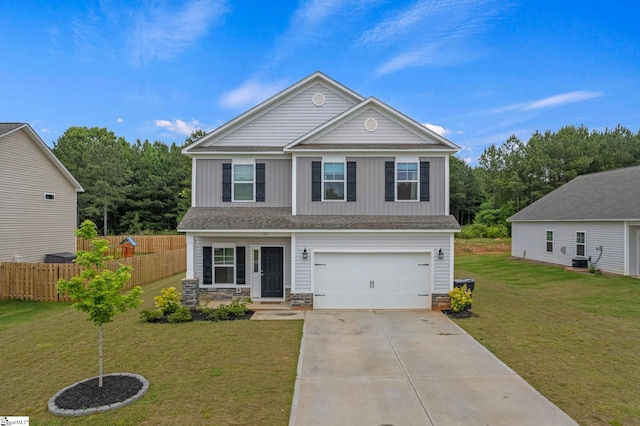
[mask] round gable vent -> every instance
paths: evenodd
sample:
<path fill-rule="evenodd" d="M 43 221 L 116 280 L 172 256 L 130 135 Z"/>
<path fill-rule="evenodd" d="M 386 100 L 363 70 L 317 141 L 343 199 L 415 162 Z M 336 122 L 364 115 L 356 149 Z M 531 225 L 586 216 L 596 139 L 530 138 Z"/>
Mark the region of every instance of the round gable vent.
<path fill-rule="evenodd" d="M 371 132 L 375 131 L 378 127 L 378 123 L 376 119 L 372 118 L 367 118 L 364 123 L 364 126 L 367 131 Z"/>
<path fill-rule="evenodd" d="M 321 93 L 317 93 L 313 95 L 312 100 L 312 101 L 314 105 L 319 107 L 324 105 L 325 103 L 325 96 Z"/>

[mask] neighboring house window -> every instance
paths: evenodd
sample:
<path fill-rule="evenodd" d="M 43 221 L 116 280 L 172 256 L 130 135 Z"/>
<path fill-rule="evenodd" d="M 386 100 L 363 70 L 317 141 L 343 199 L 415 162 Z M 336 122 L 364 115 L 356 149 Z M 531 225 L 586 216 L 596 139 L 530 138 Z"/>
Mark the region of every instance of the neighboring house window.
<path fill-rule="evenodd" d="M 345 163 L 337 163 L 325 162 L 323 165 L 323 200 L 344 200 L 345 188 Z"/>
<path fill-rule="evenodd" d="M 396 200 L 401 201 L 411 200 L 418 201 L 418 187 L 419 183 L 418 176 L 418 163 L 396 163 Z"/>
<path fill-rule="evenodd" d="M 312 197 L 312 201 L 356 201 L 356 173 L 357 167 L 355 161 L 339 162 L 330 162 L 312 161 L 311 173 Z"/>
<path fill-rule="evenodd" d="M 430 201 L 430 164 L 428 161 L 412 162 L 399 162 L 387 161 L 385 164 L 385 201 Z"/>
<path fill-rule="evenodd" d="M 224 163 L 222 166 L 222 201 L 225 202 L 237 201 L 242 202 L 250 201 L 265 202 L 265 163 L 247 164 L 238 164 Z"/>
<path fill-rule="evenodd" d="M 53 193 L 44 193 L 44 200 L 51 201 L 55 201 L 55 194 Z"/>
<path fill-rule="evenodd" d="M 553 252 L 553 235 L 554 231 L 552 230 L 547 230 L 546 233 L 546 251 L 549 252 Z"/>
<path fill-rule="evenodd" d="M 585 232 L 581 231 L 577 231 L 579 232 L 576 232 L 576 255 L 579 256 L 585 256 Z"/>
<path fill-rule="evenodd" d="M 246 270 L 245 247 L 221 246 L 203 247 L 203 275 L 202 284 L 205 285 L 242 285 L 246 284 Z"/>

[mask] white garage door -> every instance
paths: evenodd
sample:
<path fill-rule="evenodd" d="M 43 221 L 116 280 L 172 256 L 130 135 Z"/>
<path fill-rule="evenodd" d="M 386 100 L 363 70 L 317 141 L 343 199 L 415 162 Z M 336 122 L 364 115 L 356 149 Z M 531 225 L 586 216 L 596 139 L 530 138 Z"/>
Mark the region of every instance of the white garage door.
<path fill-rule="evenodd" d="M 430 309 L 430 254 L 426 253 L 326 253 L 322 252 L 314 254 L 314 308 L 319 309 Z"/>

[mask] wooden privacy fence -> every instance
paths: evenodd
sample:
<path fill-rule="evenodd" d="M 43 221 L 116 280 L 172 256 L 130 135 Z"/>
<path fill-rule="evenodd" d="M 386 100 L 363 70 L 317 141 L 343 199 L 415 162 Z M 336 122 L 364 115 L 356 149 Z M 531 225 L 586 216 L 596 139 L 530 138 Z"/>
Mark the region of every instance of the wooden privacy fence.
<path fill-rule="evenodd" d="M 57 281 L 62 278 L 67 280 L 81 272 L 82 268 L 75 264 L 33 263 L 19 263 L 8 262 L 0 264 L 0 300 L 7 299 L 23 299 L 39 301 L 69 301 L 69 298 L 62 294 L 58 294 L 56 287 Z M 131 278 L 125 285 L 125 289 L 128 290 L 137 285 L 141 286 L 178 273 L 186 270 L 186 249 L 180 249 L 166 252 L 109 261 L 104 265 L 111 270 L 115 270 L 119 264 L 124 264 L 132 267 Z"/>
<path fill-rule="evenodd" d="M 119 251 L 119 243 L 127 237 L 133 238 L 136 243 L 136 253 L 159 253 L 177 250 L 186 248 L 186 242 L 185 235 L 124 235 L 116 236 L 97 237 L 100 239 L 105 239 L 109 241 L 109 245 L 112 249 L 112 254 L 118 255 Z M 79 238 L 77 240 L 77 250 L 90 251 L 89 241 Z"/>

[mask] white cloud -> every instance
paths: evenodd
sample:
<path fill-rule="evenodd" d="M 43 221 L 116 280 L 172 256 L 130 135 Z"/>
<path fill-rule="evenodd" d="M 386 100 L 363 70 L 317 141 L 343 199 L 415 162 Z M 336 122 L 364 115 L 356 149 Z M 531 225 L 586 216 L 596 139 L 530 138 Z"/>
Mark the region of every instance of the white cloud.
<path fill-rule="evenodd" d="M 559 106 L 567 104 L 585 101 L 602 96 L 603 92 L 585 91 L 573 91 L 544 98 L 528 102 L 517 103 L 493 109 L 488 112 L 491 113 L 500 113 L 512 111 L 529 111 Z"/>
<path fill-rule="evenodd" d="M 49 129 L 45 128 L 41 128 L 40 133 L 51 133 L 51 131 Z"/>
<path fill-rule="evenodd" d="M 128 42 L 133 64 L 138 65 L 144 64 L 156 59 L 166 60 L 180 53 L 194 44 L 208 32 L 210 26 L 214 20 L 227 12 L 228 8 L 224 1 L 191 0 L 183 7 L 177 10 L 161 7 L 154 2 L 135 16 Z"/>
<path fill-rule="evenodd" d="M 219 101 L 220 105 L 227 108 L 244 108 L 254 106 L 267 99 L 281 90 L 286 86 L 286 82 L 282 80 L 270 82 L 262 82 L 255 80 L 248 80 L 237 88 L 227 92 L 223 93 Z"/>
<path fill-rule="evenodd" d="M 424 123 L 423 125 L 428 128 L 428 129 L 441 136 L 444 136 L 451 133 L 451 130 L 447 129 L 442 126 L 429 123 Z"/>
<path fill-rule="evenodd" d="M 168 130 L 170 133 L 177 134 L 185 136 L 189 136 L 195 130 L 203 127 L 198 120 L 191 120 L 191 122 L 186 122 L 179 119 L 175 119 L 171 121 L 167 120 L 154 120 L 154 124 L 158 127 Z"/>
<path fill-rule="evenodd" d="M 125 121 L 121 118 L 118 118 L 116 121 L 119 123 L 121 123 Z"/>

